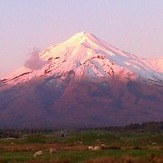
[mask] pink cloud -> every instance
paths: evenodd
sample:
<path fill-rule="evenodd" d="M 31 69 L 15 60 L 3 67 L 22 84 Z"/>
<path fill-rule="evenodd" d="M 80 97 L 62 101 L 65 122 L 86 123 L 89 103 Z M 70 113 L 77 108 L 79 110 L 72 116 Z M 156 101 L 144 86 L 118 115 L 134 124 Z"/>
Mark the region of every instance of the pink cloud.
<path fill-rule="evenodd" d="M 31 56 L 26 60 L 28 61 L 25 61 L 24 66 L 33 70 L 37 70 L 43 67 L 47 62 L 40 59 L 39 55 L 40 51 L 41 50 L 39 50 L 35 48 L 34 48 L 32 52 L 28 54 Z"/>

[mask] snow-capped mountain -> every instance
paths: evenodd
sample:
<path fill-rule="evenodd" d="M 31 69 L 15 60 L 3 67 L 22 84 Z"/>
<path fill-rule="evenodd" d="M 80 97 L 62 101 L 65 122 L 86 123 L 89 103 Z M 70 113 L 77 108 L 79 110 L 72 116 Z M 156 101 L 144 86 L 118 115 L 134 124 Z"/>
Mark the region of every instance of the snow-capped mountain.
<path fill-rule="evenodd" d="M 110 45 L 104 41 L 89 33 L 81 32 L 73 36 L 65 42 L 57 44 L 46 49 L 38 57 L 40 62 L 39 67 L 34 69 L 25 66 L 17 70 L 0 81 L 0 127 L 42 127 L 46 128 L 73 127 L 94 127 L 114 125 L 120 125 L 130 123 L 150 121 L 159 121 L 163 120 L 163 84 L 162 59 L 154 60 L 144 59 L 118 49 Z"/>
<path fill-rule="evenodd" d="M 141 78 L 150 82 L 154 82 L 158 84 L 162 84 L 163 80 L 162 68 L 161 68 L 163 60 L 154 61 L 154 60 L 150 61 L 145 59 L 140 58 L 136 56 L 120 50 L 110 45 L 102 40 L 91 34 L 83 32 L 76 34 L 66 41 L 55 45 L 50 47 L 43 51 L 40 55 L 40 60 L 46 63 L 38 70 L 32 70 L 28 68 L 23 67 L 18 70 L 10 75 L 6 77 L 6 82 L 12 84 L 16 84 L 20 82 L 25 82 L 37 77 L 45 75 L 47 76 L 56 75 L 61 75 L 72 70 L 74 71 L 76 77 L 81 78 L 91 78 L 106 79 L 121 75 L 124 78 L 128 78 L 132 79 Z"/>

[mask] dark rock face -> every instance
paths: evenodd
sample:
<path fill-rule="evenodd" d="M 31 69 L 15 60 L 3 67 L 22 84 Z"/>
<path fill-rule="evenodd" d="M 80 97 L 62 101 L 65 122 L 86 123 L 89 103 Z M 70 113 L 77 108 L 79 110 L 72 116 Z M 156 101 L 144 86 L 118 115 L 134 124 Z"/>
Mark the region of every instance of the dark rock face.
<path fill-rule="evenodd" d="M 159 121 L 163 120 L 163 87 L 146 83 L 142 81 L 132 81 L 130 80 L 123 82 L 118 79 L 110 79 L 110 81 L 101 81 L 77 80 L 72 72 L 67 74 L 66 80 L 62 81 L 58 78 L 49 77 L 45 77 L 34 79 L 26 83 L 22 83 L 12 87 L 1 86 L 0 93 L 0 127 L 19 128 L 23 128 L 27 127 L 34 128 L 49 128 L 72 127 L 106 127 L 112 125 L 119 125 L 131 123 L 139 123 L 149 121 Z"/>

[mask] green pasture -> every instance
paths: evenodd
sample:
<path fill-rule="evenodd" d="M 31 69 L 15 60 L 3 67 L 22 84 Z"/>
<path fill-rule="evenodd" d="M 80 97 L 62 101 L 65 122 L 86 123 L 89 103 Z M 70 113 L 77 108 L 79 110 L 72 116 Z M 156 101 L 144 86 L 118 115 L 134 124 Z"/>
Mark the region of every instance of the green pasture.
<path fill-rule="evenodd" d="M 30 134 L 23 138 L 19 139 L 0 139 L 0 163 L 4 163 L 31 162 L 35 163 L 40 162 L 53 162 L 57 160 L 61 162 L 66 162 L 64 161 L 75 163 L 95 158 L 108 157 L 120 158 L 124 156 L 130 156 L 143 159 L 141 160 L 148 160 L 149 157 L 154 156 L 163 156 L 163 133 L 155 133 L 145 132 L 141 133 L 127 132 L 113 132 L 98 130 L 88 130 L 84 131 L 69 131 L 65 132 L 65 136 L 61 138 L 57 132 L 48 133 Z M 41 146 L 45 145 L 47 146 L 53 144 L 61 145 L 62 147 L 66 146 L 70 147 L 70 150 L 59 148 L 55 154 L 49 154 L 48 149 L 49 148 L 43 149 L 43 156 L 37 158 L 33 158 L 34 150 L 20 150 L 10 151 L 11 143 L 14 147 L 14 145 L 20 146 L 26 145 L 27 147 L 30 145 L 34 146 L 38 145 Z M 96 151 L 90 151 L 86 148 L 90 145 L 100 145 L 104 144 L 106 148 Z M 71 150 L 71 148 L 76 146 L 81 144 L 84 148 L 76 150 Z"/>

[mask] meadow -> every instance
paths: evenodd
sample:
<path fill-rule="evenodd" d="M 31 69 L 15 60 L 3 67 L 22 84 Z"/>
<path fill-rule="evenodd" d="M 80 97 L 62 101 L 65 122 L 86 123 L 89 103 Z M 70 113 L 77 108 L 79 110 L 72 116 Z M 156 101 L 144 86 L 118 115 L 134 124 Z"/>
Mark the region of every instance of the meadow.
<path fill-rule="evenodd" d="M 48 132 L 33 133 L 29 133 L 25 135 L 20 138 L 0 138 L 0 163 L 13 163 L 22 162 L 37 163 L 54 162 L 75 163 L 77 162 L 90 163 L 94 162 L 99 163 L 106 162 L 119 163 L 123 162 L 124 163 L 144 163 L 148 162 L 155 163 L 163 163 L 163 132 L 132 132 L 126 131 L 122 132 L 102 130 L 64 130 L 64 134 L 63 138 L 58 131 Z M 35 152 L 40 150 L 44 151 L 42 156 L 35 158 L 33 156 Z M 88 150 L 88 146 L 99 146 L 100 149 L 92 151 L 93 150 Z M 52 154 L 48 153 L 50 148 L 55 148 L 56 152 Z"/>

